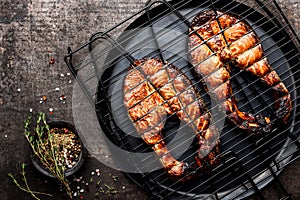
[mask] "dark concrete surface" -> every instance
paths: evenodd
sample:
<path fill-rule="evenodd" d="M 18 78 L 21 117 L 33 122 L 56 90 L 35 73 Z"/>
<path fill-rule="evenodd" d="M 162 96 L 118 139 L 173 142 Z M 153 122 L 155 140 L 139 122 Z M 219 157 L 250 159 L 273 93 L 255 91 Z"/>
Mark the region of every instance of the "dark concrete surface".
<path fill-rule="evenodd" d="M 68 73 L 67 67 L 63 60 L 68 46 L 75 48 L 87 41 L 91 34 L 108 28 L 142 8 L 146 0 L 141 1 L 135 0 L 79 0 L 75 1 L 69 0 L 1 0 L 0 5 L 0 139 L 0 199 L 8 200 L 27 199 L 32 199 L 16 188 L 8 178 L 7 173 L 12 172 L 20 182 L 19 172 L 23 163 L 27 163 L 27 178 L 32 189 L 53 194 L 54 197 L 41 196 L 41 199 L 62 199 L 60 190 L 55 181 L 45 177 L 36 171 L 30 161 L 28 145 L 23 135 L 23 122 L 26 116 L 30 114 L 34 115 L 40 111 L 46 112 L 49 120 L 63 120 L 73 123 L 72 106 L 72 87 L 74 80 Z M 96 182 L 100 180 L 109 185 L 114 186 L 118 189 L 118 194 L 112 195 L 100 194 L 101 199 L 149 199 L 144 191 L 133 183 L 121 172 L 110 168 L 90 156 L 81 170 L 74 175 L 78 178 L 82 176 L 80 183 L 70 178 L 73 190 L 77 191 L 77 187 L 86 189 L 82 196 L 86 199 L 93 199 L 97 189 Z M 300 199 L 300 159 L 296 161 L 287 167 L 279 177 L 294 199 Z M 299 0 L 278 1 L 299 36 L 300 34 L 300 4 Z M 282 194 L 274 183 L 263 190 L 266 199 L 278 199 Z M 100 177 L 91 175 L 96 169 L 100 169 Z M 40 99 L 43 95 L 47 95 L 47 101 L 40 103 Z M 109 173 L 118 177 L 118 182 L 113 181 Z M 64 102 L 59 99 L 62 94 L 67 98 Z M 52 57 L 56 60 L 53 64 L 48 64 Z M 53 114 L 49 113 L 49 108 L 53 108 Z M 89 181 L 89 187 L 83 186 Z M 256 195 L 250 199 L 259 199 Z M 90 183 L 92 176 L 94 183 Z"/>

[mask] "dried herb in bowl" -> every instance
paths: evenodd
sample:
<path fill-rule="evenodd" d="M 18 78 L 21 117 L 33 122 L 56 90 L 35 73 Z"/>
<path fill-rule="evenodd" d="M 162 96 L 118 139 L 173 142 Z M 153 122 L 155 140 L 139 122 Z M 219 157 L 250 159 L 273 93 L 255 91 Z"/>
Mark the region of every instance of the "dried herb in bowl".
<path fill-rule="evenodd" d="M 82 146 L 78 137 L 73 131 L 68 129 L 64 127 L 60 128 L 56 127 L 51 128 L 51 123 L 50 126 L 50 132 L 53 136 L 53 143 L 54 147 L 58 149 L 58 153 L 62 155 L 58 157 L 63 158 L 65 165 L 66 169 L 70 169 L 74 167 L 77 163 L 79 161 L 81 150 L 82 152 Z"/>
<path fill-rule="evenodd" d="M 31 147 L 32 151 L 32 161 L 35 167 L 41 172 L 45 175 L 56 178 L 64 187 L 69 197 L 72 198 L 69 182 L 66 177 L 72 174 L 80 168 L 83 163 L 86 155 L 86 151 L 83 145 L 75 128 L 71 124 L 64 122 L 53 122 L 47 123 L 45 113 L 39 113 L 36 122 L 36 126 L 33 130 L 35 131 L 30 131 L 31 117 L 28 117 L 25 121 L 25 135 Z"/>

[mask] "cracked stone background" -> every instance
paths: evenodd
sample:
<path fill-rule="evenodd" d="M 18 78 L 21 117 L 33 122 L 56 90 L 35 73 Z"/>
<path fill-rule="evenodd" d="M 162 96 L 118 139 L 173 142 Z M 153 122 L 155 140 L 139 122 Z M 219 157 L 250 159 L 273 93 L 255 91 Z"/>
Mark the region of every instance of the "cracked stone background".
<path fill-rule="evenodd" d="M 141 9 L 148 0 L 126 0 L 63 0 L 1 0 L 0 5 L 0 156 L 0 189 L 1 199 L 15 200 L 20 199 L 30 199 L 29 196 L 17 190 L 7 177 L 7 173 L 12 172 L 17 176 L 21 168 L 21 163 L 26 163 L 29 182 L 33 189 L 51 193 L 55 197 L 41 199 L 61 199 L 59 189 L 53 180 L 49 180 L 39 174 L 31 164 L 29 156 L 29 148 L 23 136 L 23 121 L 32 108 L 32 114 L 42 111 L 48 113 L 49 120 L 63 120 L 73 123 L 72 108 L 72 87 L 74 80 L 72 76 L 68 75 L 68 69 L 63 59 L 67 52 L 67 47 L 75 48 L 87 41 L 92 33 L 109 28 Z M 99 167 L 103 181 L 118 188 L 119 194 L 112 196 L 102 196 L 103 199 L 148 199 L 148 196 L 122 173 L 107 167 L 93 158 L 89 158 L 78 174 L 87 180 L 91 177 L 89 173 Z M 300 199 L 300 160 L 295 160 L 279 177 L 294 199 Z M 300 0 L 277 0 L 298 35 L 300 35 Z M 276 184 L 272 184 L 263 190 L 266 199 L 277 199 L 281 194 Z M 92 199 L 96 189 L 91 187 L 89 192 L 84 193 L 85 199 Z M 119 177 L 119 181 L 115 184 L 107 174 L 113 174 Z M 47 95 L 47 101 L 40 103 L 40 99 L 43 95 Z M 67 98 L 64 102 L 59 99 L 62 94 Z M 51 58 L 55 59 L 54 64 L 48 64 Z M 49 115 L 49 108 L 53 108 L 53 114 Z M 254 196 L 250 199 L 259 199 Z"/>

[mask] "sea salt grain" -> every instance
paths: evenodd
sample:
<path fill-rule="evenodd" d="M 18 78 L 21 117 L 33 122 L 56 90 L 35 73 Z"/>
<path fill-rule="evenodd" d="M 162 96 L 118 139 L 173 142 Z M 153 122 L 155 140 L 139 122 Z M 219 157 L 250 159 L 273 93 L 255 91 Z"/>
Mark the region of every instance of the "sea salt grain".
<path fill-rule="evenodd" d="M 76 180 L 75 178 L 76 182 L 80 182 L 81 181 L 80 178 L 76 178 Z"/>
<path fill-rule="evenodd" d="M 100 176 L 100 170 L 98 169 L 95 170 L 97 174 L 97 176 Z"/>
<path fill-rule="evenodd" d="M 57 87 L 56 89 L 55 87 L 55 91 L 59 91 L 61 89 Z"/>
<path fill-rule="evenodd" d="M 65 95 L 61 95 L 59 99 L 62 101 L 64 101 L 66 99 Z"/>

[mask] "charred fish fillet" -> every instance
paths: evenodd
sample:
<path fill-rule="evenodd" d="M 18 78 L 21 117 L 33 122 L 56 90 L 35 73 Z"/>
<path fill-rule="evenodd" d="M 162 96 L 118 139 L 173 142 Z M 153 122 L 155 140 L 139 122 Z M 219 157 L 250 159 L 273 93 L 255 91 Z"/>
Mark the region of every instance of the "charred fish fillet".
<path fill-rule="evenodd" d="M 199 14 L 193 19 L 189 33 L 189 38 L 188 45 L 193 66 L 197 75 L 203 79 L 207 87 L 207 91 L 220 103 L 220 109 L 224 111 L 229 119 L 240 128 L 245 130 L 255 135 L 270 132 L 272 129 L 272 121 L 269 116 L 255 115 L 245 112 L 240 111 L 237 105 L 237 101 L 233 95 L 232 88 L 230 81 L 230 66 L 234 66 L 246 71 L 259 78 L 261 82 L 270 88 L 276 100 L 275 105 L 275 116 L 277 120 L 287 123 L 292 107 L 292 103 L 290 95 L 286 87 L 274 69 L 270 65 L 257 35 L 248 23 L 240 19 L 233 14 L 224 13 L 219 11 L 208 10 Z"/>
<path fill-rule="evenodd" d="M 162 130 L 164 126 L 164 120 L 167 115 L 176 114 L 179 119 L 189 124 L 196 136 L 198 141 L 199 149 L 196 155 L 195 159 L 200 168 L 204 169 L 208 166 L 211 168 L 217 165 L 220 146 L 219 133 L 217 129 L 211 122 L 211 116 L 203 101 L 199 96 L 197 91 L 187 77 L 181 73 L 181 71 L 168 63 L 164 62 L 159 59 L 146 59 L 135 61 L 134 66 L 131 66 L 124 80 L 124 104 L 129 117 L 138 133 L 146 144 L 150 145 L 158 157 L 160 162 L 167 171 L 170 176 L 177 178 L 186 179 L 190 178 L 189 173 L 194 170 L 190 165 L 174 158 L 169 151 L 162 135 Z"/>

